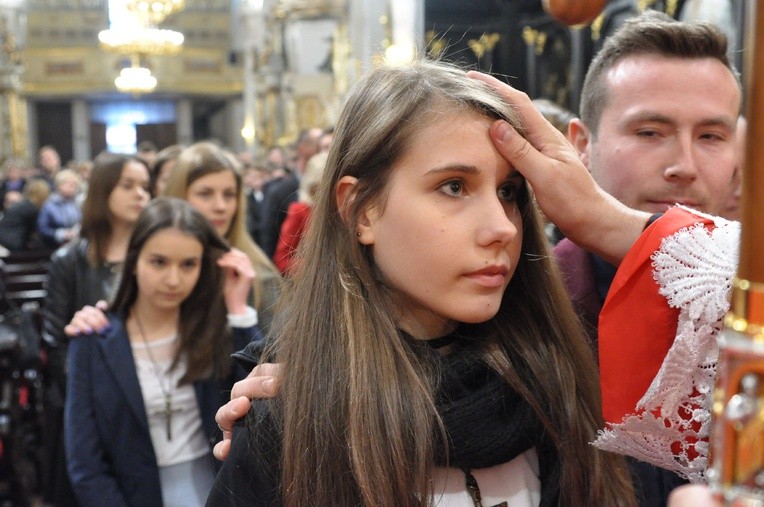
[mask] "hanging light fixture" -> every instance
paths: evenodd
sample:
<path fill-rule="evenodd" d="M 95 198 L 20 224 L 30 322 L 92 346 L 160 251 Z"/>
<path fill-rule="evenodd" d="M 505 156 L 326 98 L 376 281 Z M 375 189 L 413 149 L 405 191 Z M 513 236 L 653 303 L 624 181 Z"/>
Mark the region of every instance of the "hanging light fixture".
<path fill-rule="evenodd" d="M 157 80 L 152 74 L 150 69 L 140 66 L 139 56 L 133 55 L 131 59 L 131 66 L 123 68 L 114 82 L 118 90 L 123 93 L 129 93 L 134 95 L 138 95 L 152 92 L 156 88 Z"/>
<path fill-rule="evenodd" d="M 183 9 L 185 5 L 185 0 L 123 0 L 109 4 L 111 28 L 99 32 L 98 36 L 101 48 L 107 51 L 125 55 L 132 55 L 132 64 L 122 70 L 114 83 L 121 92 L 136 94 L 149 93 L 155 89 L 157 82 L 150 70 L 140 65 L 140 56 L 154 56 L 175 55 L 181 50 L 184 42 L 184 35 L 178 31 L 156 28 L 157 24 L 161 23 L 167 16 Z"/>
<path fill-rule="evenodd" d="M 183 33 L 171 30 L 151 28 L 140 28 L 135 30 L 121 29 L 112 29 L 102 30 L 98 36 L 102 48 L 106 50 L 124 54 L 174 55 L 180 51 L 184 41 Z"/>
<path fill-rule="evenodd" d="M 147 24 L 155 26 L 160 24 L 169 16 L 184 9 L 185 5 L 185 0 L 127 0 L 126 5 L 128 10 L 135 13 L 144 20 Z"/>

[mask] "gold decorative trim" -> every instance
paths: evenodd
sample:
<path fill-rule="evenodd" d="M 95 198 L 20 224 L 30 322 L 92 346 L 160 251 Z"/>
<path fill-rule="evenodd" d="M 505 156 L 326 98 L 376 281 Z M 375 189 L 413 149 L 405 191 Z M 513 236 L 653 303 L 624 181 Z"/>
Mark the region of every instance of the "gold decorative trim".
<path fill-rule="evenodd" d="M 47 61 L 45 64 L 44 72 L 46 76 L 71 75 L 80 75 L 84 74 L 84 62 L 80 59 L 75 61 Z"/>
<path fill-rule="evenodd" d="M 527 46 L 534 47 L 536 55 L 542 55 L 547 41 L 547 33 L 542 31 L 533 29 L 529 26 L 524 26 L 522 32 L 522 37 Z"/>
<path fill-rule="evenodd" d="M 731 308 L 724 320 L 725 326 L 736 331 L 750 336 L 757 341 L 764 341 L 764 283 L 735 278 L 732 283 Z"/>

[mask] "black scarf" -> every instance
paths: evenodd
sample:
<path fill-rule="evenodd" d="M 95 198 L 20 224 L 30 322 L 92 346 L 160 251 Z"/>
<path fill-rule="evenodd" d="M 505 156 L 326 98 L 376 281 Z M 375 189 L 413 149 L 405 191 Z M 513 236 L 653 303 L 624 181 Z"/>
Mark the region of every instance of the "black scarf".
<path fill-rule="evenodd" d="M 436 393 L 436 405 L 444 424 L 448 438 L 448 462 L 440 434 L 436 433 L 435 465 L 466 469 L 486 468 L 507 462 L 535 446 L 539 458 L 541 481 L 541 505 L 556 505 L 559 493 L 560 468 L 555 448 L 529 404 L 471 351 L 469 340 L 456 342 L 456 350 L 447 355 L 438 355 L 435 360 L 439 370 L 439 382 Z"/>

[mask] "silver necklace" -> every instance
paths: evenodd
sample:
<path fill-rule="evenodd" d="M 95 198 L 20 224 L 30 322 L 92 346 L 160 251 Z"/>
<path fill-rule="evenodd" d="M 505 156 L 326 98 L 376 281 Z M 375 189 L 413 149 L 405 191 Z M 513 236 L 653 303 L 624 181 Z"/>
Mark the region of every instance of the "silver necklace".
<path fill-rule="evenodd" d="M 147 339 L 142 325 L 138 316 L 138 312 L 134 310 L 133 315 L 142 339 L 146 347 L 147 353 L 159 385 L 164 396 L 165 406 L 164 414 L 166 419 L 166 431 L 168 440 L 172 440 L 172 434 L 171 430 L 172 424 L 172 418 L 173 412 L 179 412 L 181 409 L 172 407 L 172 391 L 171 393 L 172 384 L 171 379 L 169 388 L 165 388 L 159 368 L 157 363 L 154 359 L 151 351 L 151 347 Z"/>

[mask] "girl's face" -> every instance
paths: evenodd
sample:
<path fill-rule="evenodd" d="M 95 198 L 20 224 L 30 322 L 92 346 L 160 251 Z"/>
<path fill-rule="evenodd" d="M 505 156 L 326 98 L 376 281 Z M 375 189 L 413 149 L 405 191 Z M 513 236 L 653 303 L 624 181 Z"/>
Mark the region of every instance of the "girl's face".
<path fill-rule="evenodd" d="M 159 310 L 176 310 L 192 292 L 200 276 L 203 250 L 203 246 L 198 239 L 176 228 L 167 228 L 158 231 L 146 241 L 138 256 L 135 272 L 138 288 L 138 299 L 143 304 L 148 304 Z"/>
<path fill-rule="evenodd" d="M 208 174 L 194 181 L 187 189 L 187 199 L 210 223 L 221 237 L 226 237 L 231 225 L 238 206 L 238 192 L 234 173 L 228 170 L 222 170 L 217 172 Z"/>
<path fill-rule="evenodd" d="M 118 183 L 110 193 L 108 201 L 108 207 L 115 221 L 120 221 L 129 224 L 134 224 L 141 212 L 149 201 L 150 197 L 148 189 L 149 181 L 149 173 L 143 164 L 130 160 L 123 167 Z"/>
<path fill-rule="evenodd" d="M 481 323 L 495 315 L 518 262 L 522 241 L 522 220 L 514 198 L 523 183 L 522 178 L 496 150 L 489 136 L 490 120 L 474 112 L 445 114 L 419 131 L 402 156 L 392 167 L 387 199 L 383 206 L 371 207 L 361 218 L 359 241 L 371 247 L 374 259 L 385 283 L 399 293 L 400 327 L 416 337 L 433 338 L 450 332 L 459 323 Z"/>

